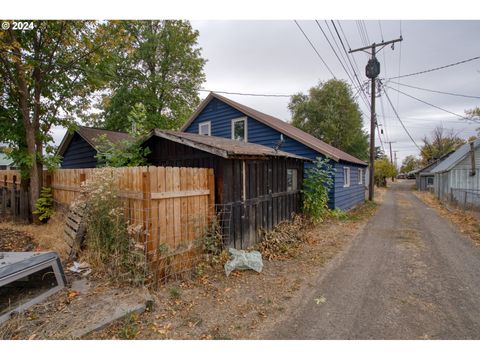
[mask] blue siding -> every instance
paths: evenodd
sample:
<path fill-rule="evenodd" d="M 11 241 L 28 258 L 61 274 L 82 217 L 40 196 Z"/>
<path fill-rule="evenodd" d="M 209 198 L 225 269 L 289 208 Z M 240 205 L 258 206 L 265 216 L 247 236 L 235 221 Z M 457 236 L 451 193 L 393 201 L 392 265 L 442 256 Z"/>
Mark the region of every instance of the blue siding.
<path fill-rule="evenodd" d="M 338 208 L 344 210 L 351 208 L 364 201 L 365 197 L 364 185 L 358 185 L 358 169 L 365 167 L 359 165 L 332 161 L 335 169 L 334 186 L 330 191 L 329 202 L 329 208 Z M 198 128 L 200 122 L 211 121 L 211 135 L 226 138 L 231 138 L 231 120 L 237 118 L 246 116 L 245 114 L 219 100 L 214 98 L 205 107 L 185 131 L 191 133 L 198 133 Z M 259 144 L 269 147 L 273 147 L 277 145 L 281 138 L 281 133 L 274 129 L 252 118 L 248 118 L 247 127 L 247 138 L 248 142 Z M 325 158 L 323 155 L 301 143 L 296 140 L 284 135 L 280 150 L 314 160 L 318 157 Z M 343 166 L 348 166 L 351 170 L 351 187 L 343 187 Z M 305 162 L 305 168 L 312 167 L 312 162 Z"/>
<path fill-rule="evenodd" d="M 341 162 L 335 163 L 335 207 L 344 210 L 352 208 L 365 201 L 365 167 L 354 166 L 353 164 Z M 344 188 L 344 167 L 350 167 L 350 186 Z M 363 168 L 364 169 L 363 174 L 362 184 L 359 184 L 359 170 Z"/>
<path fill-rule="evenodd" d="M 77 133 L 75 133 L 68 147 L 64 153 L 61 163 L 61 168 L 69 169 L 80 168 L 95 168 L 97 164 L 97 160 L 95 157 L 97 151 Z"/>

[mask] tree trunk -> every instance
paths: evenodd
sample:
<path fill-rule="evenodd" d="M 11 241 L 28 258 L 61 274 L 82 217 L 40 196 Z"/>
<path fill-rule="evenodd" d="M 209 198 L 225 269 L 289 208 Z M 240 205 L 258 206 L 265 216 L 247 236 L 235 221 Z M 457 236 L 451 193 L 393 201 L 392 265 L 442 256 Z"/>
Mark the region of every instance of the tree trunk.
<path fill-rule="evenodd" d="M 33 157 L 32 160 L 32 165 L 29 171 L 30 183 L 30 207 L 34 212 L 35 206 L 40 194 L 41 178 L 38 173 L 42 170 L 41 165 L 39 169 L 39 163 L 37 157 L 37 152 L 35 136 L 35 129 L 30 125 L 25 129 L 26 135 L 28 154 Z M 38 216 L 33 213 L 33 221 L 38 223 Z"/>

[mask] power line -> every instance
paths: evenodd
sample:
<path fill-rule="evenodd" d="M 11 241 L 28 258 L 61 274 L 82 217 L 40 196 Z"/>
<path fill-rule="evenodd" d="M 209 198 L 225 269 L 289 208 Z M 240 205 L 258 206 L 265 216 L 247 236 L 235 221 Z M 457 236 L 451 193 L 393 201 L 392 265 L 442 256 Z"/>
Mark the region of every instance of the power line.
<path fill-rule="evenodd" d="M 324 36 L 337 59 L 340 63 L 347 76 L 355 89 L 356 85 L 354 80 L 353 80 L 351 75 L 340 58 L 340 57 L 335 49 L 332 44 L 330 40 L 320 24 L 316 19 L 315 21 L 318 27 Z M 368 107 L 369 106 L 368 104 L 363 97 L 361 97 L 362 99 Z"/>
<path fill-rule="evenodd" d="M 454 96 L 461 97 L 469 98 L 480 99 L 480 96 L 468 95 L 455 93 L 445 92 L 437 90 L 429 89 L 401 83 L 392 81 L 390 81 L 388 82 L 402 86 L 416 89 L 430 92 L 448 95 Z"/>
<path fill-rule="evenodd" d="M 368 34 L 367 28 L 364 20 L 361 20 L 361 24 L 363 25 L 364 32 L 367 40 L 367 44 L 370 44 L 370 40 Z"/>
<path fill-rule="evenodd" d="M 335 75 L 333 73 L 327 64 L 318 51 L 308 37 L 296 20 L 294 20 L 295 23 L 306 39 L 312 48 L 325 66 L 328 70 L 334 79 L 336 79 Z"/>
<path fill-rule="evenodd" d="M 340 42 L 348 60 L 358 84 L 359 84 L 359 88 L 366 99 L 368 104 L 367 107 L 370 107 L 370 104 L 364 90 L 359 78 L 350 58 L 348 51 L 347 51 L 344 43 L 333 20 L 331 21 L 338 38 L 339 38 Z M 348 42 L 348 38 L 346 37 L 342 27 L 339 21 L 337 21 L 341 31 L 350 49 L 350 46 Z M 358 70 L 358 66 L 356 63 L 354 56 L 352 55 L 353 60 Z"/>
<path fill-rule="evenodd" d="M 386 97 L 396 116 L 400 123 L 412 142 L 413 142 L 416 147 L 421 151 L 421 149 L 415 141 L 399 116 L 386 90 L 384 88 L 383 91 L 385 93 Z"/>
<path fill-rule="evenodd" d="M 378 20 L 379 30 L 380 28 L 381 39 L 383 43 L 384 40 L 383 30 L 382 27 L 381 22 L 382 21 Z"/>
<path fill-rule="evenodd" d="M 348 39 L 339 20 L 337 20 L 337 23 L 343 36 L 344 37 L 350 51 L 351 47 L 349 43 L 348 40 Z M 348 52 L 347 52 L 345 47 L 336 27 L 332 19 L 332 23 L 335 29 L 343 47 L 347 55 L 347 58 L 349 58 L 348 56 Z M 354 55 L 352 53 L 352 58 L 355 65 L 357 71 L 361 74 L 361 72 L 357 63 Z"/>
<path fill-rule="evenodd" d="M 425 70 L 409 74 L 401 75 L 394 77 L 389 78 L 386 80 L 390 80 L 395 79 L 408 77 L 422 74 L 439 70 L 458 65 L 480 59 L 480 55 L 475 57 L 471 58 L 460 61 L 442 66 Z"/>
<path fill-rule="evenodd" d="M 430 106 L 445 112 L 456 116 L 462 119 L 467 120 L 473 120 L 466 117 L 453 112 L 442 108 L 436 105 L 430 103 L 426 101 L 420 99 L 412 95 L 410 95 L 402 91 L 396 89 L 387 85 L 384 86 L 387 87 L 396 91 L 403 95 L 411 98 Z"/>
<path fill-rule="evenodd" d="M 228 91 L 220 91 L 204 89 L 198 89 L 198 91 L 205 92 L 212 92 L 222 94 L 238 95 L 245 96 L 267 97 L 280 97 L 278 98 L 290 97 L 294 95 L 280 94 L 271 94 L 251 93 L 232 92 Z"/>

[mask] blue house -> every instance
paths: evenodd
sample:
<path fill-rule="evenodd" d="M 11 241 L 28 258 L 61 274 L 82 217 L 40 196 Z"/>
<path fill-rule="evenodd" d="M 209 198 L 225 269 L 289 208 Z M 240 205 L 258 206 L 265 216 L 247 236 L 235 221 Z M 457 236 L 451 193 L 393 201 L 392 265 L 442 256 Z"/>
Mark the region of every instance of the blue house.
<path fill-rule="evenodd" d="M 95 168 L 98 164 L 96 156 L 98 151 L 96 141 L 98 137 L 103 136 L 112 143 L 116 144 L 126 140 L 132 140 L 132 137 L 126 133 L 82 126 L 78 126 L 74 132 L 67 132 L 58 148 L 57 153 L 62 158 L 60 167 L 64 169 L 87 168 Z"/>
<path fill-rule="evenodd" d="M 329 201 L 329 207 L 346 210 L 364 202 L 365 198 L 365 171 L 367 166 L 365 162 L 354 157 L 279 119 L 238 103 L 215 93 L 210 93 L 188 120 L 181 130 L 185 132 L 228 138 L 266 146 L 277 149 L 313 160 L 318 157 L 329 158 L 335 170 L 334 185 L 330 192 Z M 305 163 L 305 167 L 313 165 Z"/>

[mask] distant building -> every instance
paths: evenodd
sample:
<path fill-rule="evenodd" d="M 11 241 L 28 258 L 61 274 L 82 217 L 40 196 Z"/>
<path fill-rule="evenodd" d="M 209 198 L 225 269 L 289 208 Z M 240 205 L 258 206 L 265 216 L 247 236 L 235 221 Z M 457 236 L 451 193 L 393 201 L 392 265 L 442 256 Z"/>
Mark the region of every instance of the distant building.
<path fill-rule="evenodd" d="M 98 151 L 97 148 L 96 139 L 100 136 L 105 135 L 106 138 L 113 143 L 117 143 L 123 140 L 129 140 L 133 138 L 127 133 L 80 126 L 72 133 L 67 132 L 60 145 L 57 152 L 62 158 L 60 167 L 65 169 L 80 168 L 94 168 L 98 165 L 96 156 Z"/>
<path fill-rule="evenodd" d="M 431 162 L 426 166 L 418 170 L 416 174 L 416 184 L 417 190 L 422 191 L 433 191 L 434 187 L 434 173 L 431 172 L 438 164 L 449 156 L 453 152 L 449 152 L 449 153 L 445 155 L 438 159 Z"/>
<path fill-rule="evenodd" d="M 479 193 L 480 189 L 480 138 L 474 141 L 461 146 L 429 171 L 434 175 L 434 192 L 437 197 L 442 200 L 454 200 L 464 202 L 466 197 L 470 194 Z"/>
<path fill-rule="evenodd" d="M 0 170 L 12 170 L 16 169 L 14 161 L 9 157 L 5 154 L 0 152 Z"/>

